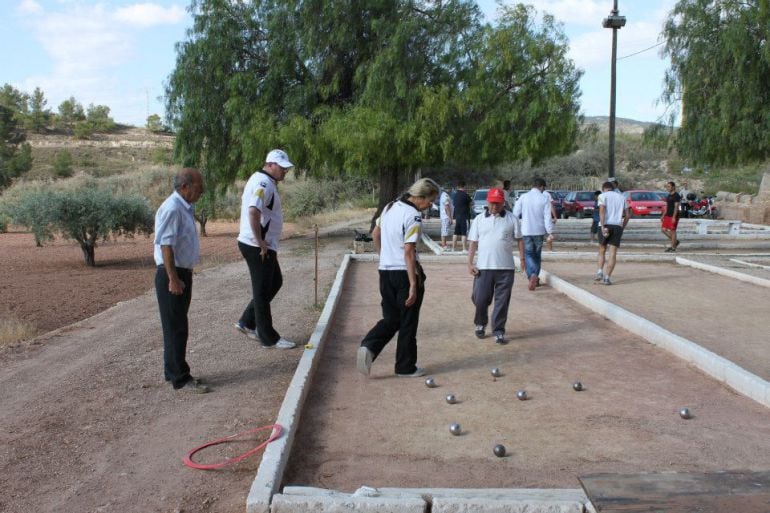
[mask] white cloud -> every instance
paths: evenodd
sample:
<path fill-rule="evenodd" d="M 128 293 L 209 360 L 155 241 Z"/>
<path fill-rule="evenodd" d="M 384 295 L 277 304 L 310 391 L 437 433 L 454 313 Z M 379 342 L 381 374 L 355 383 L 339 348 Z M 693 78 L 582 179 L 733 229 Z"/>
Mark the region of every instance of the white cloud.
<path fill-rule="evenodd" d="M 601 20 L 609 15 L 612 6 L 606 1 L 588 0 L 541 0 L 535 3 L 539 12 L 545 12 L 554 15 L 557 20 L 573 25 L 577 25 L 591 27 L 601 26 Z"/>
<path fill-rule="evenodd" d="M 39 14 L 43 12 L 43 7 L 35 0 L 22 0 L 18 6 L 17 9 L 18 12 L 23 15 L 30 15 Z"/>
<path fill-rule="evenodd" d="M 115 13 L 115 18 L 120 21 L 140 27 L 148 27 L 163 24 L 175 24 L 181 22 L 186 16 L 185 10 L 179 6 L 173 6 L 166 8 L 156 4 L 148 3 L 140 3 L 117 9 Z"/>

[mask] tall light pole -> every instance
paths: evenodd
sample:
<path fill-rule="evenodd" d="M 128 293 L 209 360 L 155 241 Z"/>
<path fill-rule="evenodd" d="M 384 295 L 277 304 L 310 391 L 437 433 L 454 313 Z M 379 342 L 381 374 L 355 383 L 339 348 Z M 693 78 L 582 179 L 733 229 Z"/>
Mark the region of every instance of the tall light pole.
<path fill-rule="evenodd" d="M 612 48 L 611 71 L 610 113 L 609 118 L 609 161 L 608 178 L 615 178 L 615 127 L 616 83 L 617 38 L 617 30 L 626 25 L 626 17 L 619 16 L 618 5 L 618 0 L 613 0 L 613 9 L 608 17 L 603 20 L 602 27 L 612 29 Z"/>

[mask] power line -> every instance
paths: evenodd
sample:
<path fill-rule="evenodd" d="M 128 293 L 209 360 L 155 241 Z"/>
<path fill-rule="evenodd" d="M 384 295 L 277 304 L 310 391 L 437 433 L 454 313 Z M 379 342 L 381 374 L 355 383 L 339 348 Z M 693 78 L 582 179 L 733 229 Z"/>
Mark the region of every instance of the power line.
<path fill-rule="evenodd" d="M 620 60 L 628 58 L 637 55 L 655 48 L 663 44 L 664 44 L 664 42 L 660 42 L 656 44 L 642 50 L 617 58 L 617 60 Z"/>

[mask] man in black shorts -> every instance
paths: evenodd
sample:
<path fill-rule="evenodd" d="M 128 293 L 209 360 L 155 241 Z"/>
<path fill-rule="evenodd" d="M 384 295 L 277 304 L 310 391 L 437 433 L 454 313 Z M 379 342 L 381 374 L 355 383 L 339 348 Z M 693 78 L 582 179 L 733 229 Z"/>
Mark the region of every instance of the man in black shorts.
<path fill-rule="evenodd" d="M 607 181 L 602 186 L 603 193 L 599 196 L 600 222 L 599 247 L 597 261 L 598 269 L 594 280 L 601 282 L 605 285 L 612 285 L 611 276 L 615 266 L 617 251 L 620 245 L 622 235 L 630 217 L 630 209 L 623 195 L 616 190 L 613 182 Z M 609 247 L 609 253 L 605 264 L 605 254 Z"/>
<path fill-rule="evenodd" d="M 470 209 L 472 200 L 465 190 L 466 185 L 464 181 L 460 181 L 454 197 L 454 207 L 455 227 L 450 250 L 455 251 L 457 237 L 461 236 L 462 251 L 466 251 L 466 244 L 468 229 L 470 218 Z"/>

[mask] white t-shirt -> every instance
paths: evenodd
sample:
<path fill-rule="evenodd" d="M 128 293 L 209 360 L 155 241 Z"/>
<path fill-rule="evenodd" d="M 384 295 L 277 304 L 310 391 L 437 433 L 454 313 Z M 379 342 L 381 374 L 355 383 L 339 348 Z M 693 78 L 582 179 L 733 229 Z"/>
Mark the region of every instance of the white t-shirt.
<path fill-rule="evenodd" d="M 623 213 L 626 208 L 626 198 L 620 193 L 614 190 L 603 192 L 598 199 L 599 206 L 605 205 L 605 225 L 613 225 L 622 226 Z"/>
<path fill-rule="evenodd" d="M 504 210 L 500 215 L 485 214 L 476 216 L 471 225 L 467 239 L 478 243 L 476 268 L 480 269 L 493 270 L 511 270 L 515 269 L 513 254 L 515 240 L 522 237 L 519 219 L 510 212 Z"/>
<path fill-rule="evenodd" d="M 392 203 L 390 207 L 385 211 L 377 221 L 381 231 L 381 245 L 379 265 L 379 270 L 407 270 L 404 256 L 405 243 L 416 243 L 420 240 L 422 231 L 422 218 L 420 213 L 413 204 L 405 200 L 399 200 Z"/>
<path fill-rule="evenodd" d="M 449 211 L 452 212 L 453 208 L 451 198 L 448 192 L 442 191 L 439 202 L 440 219 L 448 219 L 451 217 L 447 213 L 447 204 L 449 207 Z"/>
<path fill-rule="evenodd" d="M 258 171 L 251 176 L 247 182 L 242 197 L 240 220 L 240 229 L 237 241 L 251 246 L 259 247 L 251 227 L 249 217 L 249 207 L 256 207 L 261 213 L 261 224 L 263 232 L 263 237 L 269 249 L 277 252 L 283 223 L 283 217 L 280 199 L 274 179 L 263 171 Z"/>

